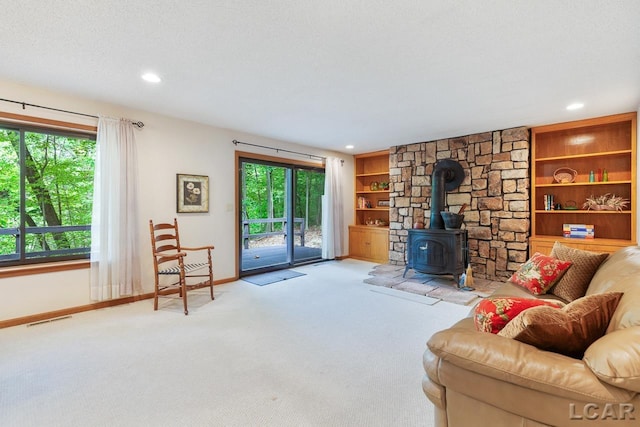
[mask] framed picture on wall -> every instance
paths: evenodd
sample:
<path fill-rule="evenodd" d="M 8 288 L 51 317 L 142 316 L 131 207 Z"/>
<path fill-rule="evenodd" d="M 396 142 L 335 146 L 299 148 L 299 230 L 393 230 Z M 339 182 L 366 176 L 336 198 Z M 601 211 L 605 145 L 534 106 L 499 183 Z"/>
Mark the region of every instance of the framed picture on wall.
<path fill-rule="evenodd" d="M 177 174 L 177 213 L 205 213 L 209 211 L 209 176 L 182 174 Z"/>

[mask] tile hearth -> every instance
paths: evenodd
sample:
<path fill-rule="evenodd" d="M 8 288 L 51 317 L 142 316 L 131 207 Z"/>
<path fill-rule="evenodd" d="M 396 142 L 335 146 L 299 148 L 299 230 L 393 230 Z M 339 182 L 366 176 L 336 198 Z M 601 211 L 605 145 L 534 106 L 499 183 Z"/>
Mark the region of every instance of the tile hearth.
<path fill-rule="evenodd" d="M 436 275 L 420 273 L 410 269 L 403 278 L 405 267 L 387 264 L 376 265 L 369 274 L 371 277 L 364 280 L 365 283 L 417 294 L 457 304 L 471 306 L 481 299 L 489 295 L 503 283 L 500 282 L 474 278 L 474 291 L 463 291 L 458 289 L 451 275 Z"/>

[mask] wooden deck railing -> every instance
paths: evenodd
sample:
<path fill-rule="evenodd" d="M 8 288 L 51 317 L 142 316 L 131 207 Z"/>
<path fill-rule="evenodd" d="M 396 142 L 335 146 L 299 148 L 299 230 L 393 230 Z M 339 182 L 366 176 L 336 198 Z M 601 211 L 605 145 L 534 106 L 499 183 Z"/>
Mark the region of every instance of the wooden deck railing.
<path fill-rule="evenodd" d="M 286 243 L 287 233 L 287 222 L 286 218 L 266 218 L 260 219 L 243 220 L 243 232 L 242 237 L 244 249 L 249 249 L 249 239 L 252 238 L 263 237 L 277 235 L 283 235 Z M 257 233 L 250 233 L 250 224 L 265 224 L 267 223 L 281 223 L 283 229 L 276 231 Z M 299 235 L 301 240 L 301 246 L 305 246 L 305 218 L 294 218 L 294 235 Z M 295 230 L 295 224 L 300 222 L 300 226 L 299 230 Z"/>
<path fill-rule="evenodd" d="M 72 248 L 50 249 L 34 250 L 30 250 L 23 255 L 25 259 L 43 258 L 74 255 L 87 256 L 90 252 L 90 247 L 74 247 Z M 25 235 L 36 234 L 42 235 L 52 233 L 91 232 L 91 225 L 75 225 L 73 226 L 47 226 L 25 227 Z M 19 241 L 20 237 L 20 228 L 0 228 L 0 236 L 11 236 L 15 241 L 15 247 L 14 252 L 3 254 L 0 253 L 0 262 L 5 261 L 12 262 L 21 259 L 19 251 L 20 247 Z"/>

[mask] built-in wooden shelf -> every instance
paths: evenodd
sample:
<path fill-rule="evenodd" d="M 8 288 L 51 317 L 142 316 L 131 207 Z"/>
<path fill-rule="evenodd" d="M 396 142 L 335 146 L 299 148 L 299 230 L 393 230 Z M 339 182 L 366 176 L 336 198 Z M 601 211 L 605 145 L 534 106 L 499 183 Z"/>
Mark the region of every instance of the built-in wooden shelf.
<path fill-rule="evenodd" d="M 601 252 L 613 252 L 624 246 L 636 245 L 637 167 L 636 163 L 637 129 L 637 113 L 628 113 L 533 128 L 531 136 L 531 236 L 529 242 L 530 253 L 540 252 L 549 254 L 555 240 L 569 246 Z M 621 211 L 598 211 L 581 209 L 587 197 L 602 195 L 606 193 L 614 194 L 629 200 L 627 208 Z M 564 238 L 562 232 L 563 224 L 594 224 L 595 239 L 584 239 Z M 554 179 L 554 172 L 563 166 L 577 171 L 574 183 L 557 183 Z M 579 209 L 545 210 L 545 195 L 553 195 L 555 204 L 575 206 Z M 609 180 L 590 182 L 590 175 L 592 170 L 596 176 L 606 169 Z"/>
<path fill-rule="evenodd" d="M 349 229 L 349 251 L 351 257 L 380 263 L 388 263 L 389 243 L 389 230 L 388 226 L 367 225 L 376 221 L 381 221 L 385 224 L 389 224 L 389 206 L 379 206 L 380 201 L 389 201 L 390 195 L 390 189 L 372 189 L 372 183 L 379 185 L 384 182 L 389 184 L 389 152 L 385 150 L 355 156 L 355 195 L 354 200 L 355 222 Z M 358 199 L 364 199 L 372 207 L 368 208 L 362 208 Z"/>

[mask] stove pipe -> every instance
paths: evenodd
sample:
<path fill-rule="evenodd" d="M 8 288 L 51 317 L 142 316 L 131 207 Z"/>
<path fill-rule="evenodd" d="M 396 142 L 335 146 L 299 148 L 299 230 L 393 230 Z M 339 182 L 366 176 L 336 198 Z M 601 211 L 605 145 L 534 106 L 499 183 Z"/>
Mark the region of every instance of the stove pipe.
<path fill-rule="evenodd" d="M 464 178 L 464 171 L 461 165 L 457 161 L 449 159 L 444 159 L 437 162 L 434 168 L 431 181 L 432 189 L 431 200 L 430 229 L 445 229 L 445 225 L 440 213 L 445 207 L 445 202 L 446 190 L 451 191 L 457 188 Z"/>

